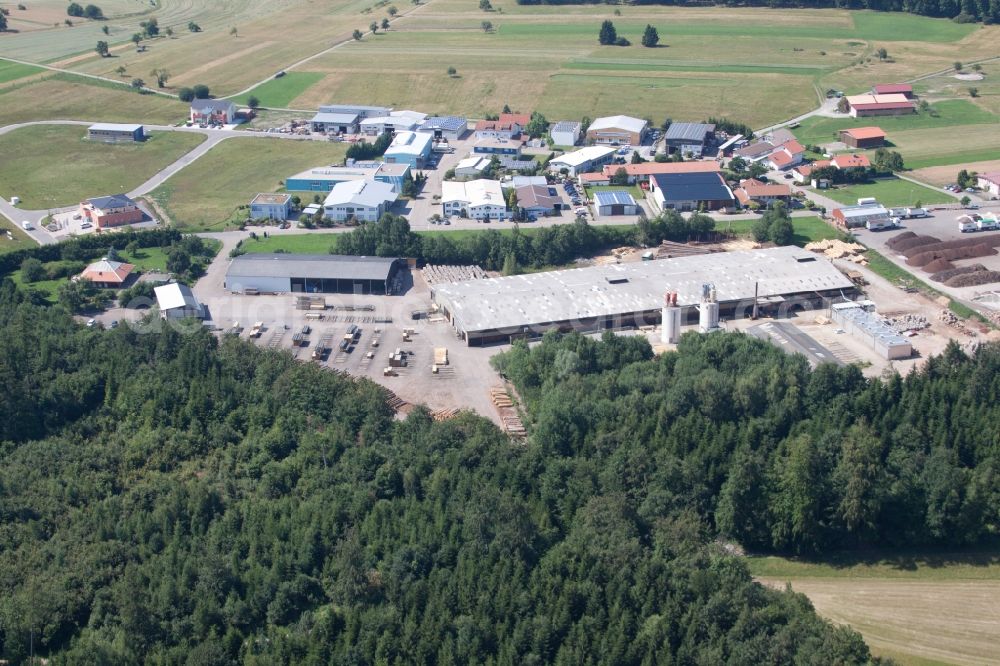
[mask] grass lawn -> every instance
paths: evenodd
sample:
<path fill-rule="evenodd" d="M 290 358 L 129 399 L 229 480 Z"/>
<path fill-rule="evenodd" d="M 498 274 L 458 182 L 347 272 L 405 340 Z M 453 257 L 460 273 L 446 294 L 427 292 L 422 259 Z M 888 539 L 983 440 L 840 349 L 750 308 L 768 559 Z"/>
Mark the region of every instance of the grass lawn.
<path fill-rule="evenodd" d="M 308 88 L 326 76 L 318 72 L 288 72 L 285 76 L 268 81 L 256 87 L 250 92 L 233 98 L 234 103 L 246 104 L 250 96 L 257 96 L 261 106 L 281 108 L 287 108 L 291 102 Z"/>
<path fill-rule="evenodd" d="M 28 248 L 37 247 L 37 243 L 33 240 L 21 229 L 16 225 L 12 223 L 0 215 L 0 254 L 11 252 L 22 249 Z M 8 237 L 7 232 L 11 234 L 12 238 Z"/>
<path fill-rule="evenodd" d="M 0 154 L 18 157 L 0 161 L 0 180 L 3 190 L 0 194 L 8 198 L 13 195 L 21 196 L 24 208 L 39 209 L 71 205 L 85 198 L 129 191 L 204 141 L 204 136 L 189 133 L 159 132 L 143 143 L 114 145 L 87 141 L 85 127 L 73 125 L 48 125 L 22 128 L 0 136 Z"/>
<path fill-rule="evenodd" d="M 873 183 L 844 186 L 840 186 L 823 191 L 823 195 L 846 205 L 855 205 L 859 198 L 875 197 L 879 203 L 887 207 L 902 206 L 914 206 L 919 201 L 922 205 L 954 202 L 954 198 L 941 191 L 933 189 L 905 180 L 897 178 L 878 179 Z"/>
<path fill-rule="evenodd" d="M 312 166 L 337 163 L 343 160 L 346 150 L 344 144 L 327 142 L 297 141 L 247 136 L 229 140 L 221 143 L 199 159 L 173 176 L 150 194 L 166 211 L 173 221 L 186 230 L 223 230 L 239 206 L 248 204 L 255 194 L 262 192 L 272 192 L 281 187 L 285 178 Z"/>
<path fill-rule="evenodd" d="M 153 271 L 166 271 L 167 256 L 164 248 L 157 248 L 140 248 L 134 253 L 129 253 L 125 251 L 118 252 L 122 261 L 132 264 L 140 271 L 144 272 Z"/>
<path fill-rule="evenodd" d="M 0 181 L 3 185 L 2 196 L 20 195 L 24 208 L 37 209 L 71 205 L 86 198 L 129 191 L 206 139 L 202 135 L 177 132 L 158 132 L 142 143 L 109 144 L 86 140 L 87 129 L 79 125 L 40 125 L 19 129 L 0 136 L 0 154 L 16 155 L 17 159 L 0 161 Z"/>
<path fill-rule="evenodd" d="M 854 127 L 878 126 L 885 130 L 890 142 L 895 142 L 894 132 L 924 129 L 948 128 L 959 125 L 970 125 L 993 124 L 1000 122 L 998 117 L 967 100 L 959 99 L 939 101 L 931 105 L 936 115 L 921 113 L 893 117 L 833 118 L 815 116 L 805 119 L 793 132 L 801 142 L 811 144 L 821 144 L 839 140 L 838 134 L 839 130 Z"/>
<path fill-rule="evenodd" d="M 8 60 L 0 59 L 0 83 L 5 83 L 31 75 L 45 71 L 41 68 L 14 62 Z"/>
<path fill-rule="evenodd" d="M 801 247 L 810 242 L 827 239 L 837 238 L 840 234 L 835 228 L 818 217 L 792 217 L 794 232 L 792 239 L 793 244 Z M 727 221 L 716 221 L 716 231 L 725 232 L 740 236 L 749 236 L 756 220 L 735 220 Z"/>
<path fill-rule="evenodd" d="M 891 657 L 901 664 L 967 664 L 990 663 L 996 655 L 996 637 L 1000 632 L 1000 618 L 995 611 L 995 600 L 1000 592 L 1000 554 L 995 549 L 962 553 L 936 552 L 870 552 L 863 555 L 833 555 L 820 561 L 807 561 L 776 557 L 749 557 L 746 561 L 755 578 L 780 589 L 790 582 L 793 590 L 807 595 L 820 614 L 837 623 L 848 624 L 861 633 L 876 655 Z"/>
<path fill-rule="evenodd" d="M 105 84 L 68 74 L 55 74 L 23 84 L 15 83 L 9 87 L 0 89 L 0 125 L 36 120 L 65 119 L 90 121 L 168 124 L 186 118 L 187 105 L 160 95 L 138 94 L 124 87 Z"/>
<path fill-rule="evenodd" d="M 624 191 L 632 195 L 635 200 L 639 201 L 645 198 L 645 192 L 637 185 L 624 185 L 620 186 L 612 185 L 606 186 L 590 186 L 585 188 L 588 199 L 593 199 L 594 193 L 602 191 Z"/>
<path fill-rule="evenodd" d="M 324 254 L 329 252 L 331 248 L 336 246 L 338 233 L 328 232 L 275 235 L 265 238 L 258 236 L 258 240 L 247 239 L 242 242 L 241 249 L 248 253 L 262 253 L 285 252 L 293 254 Z"/>

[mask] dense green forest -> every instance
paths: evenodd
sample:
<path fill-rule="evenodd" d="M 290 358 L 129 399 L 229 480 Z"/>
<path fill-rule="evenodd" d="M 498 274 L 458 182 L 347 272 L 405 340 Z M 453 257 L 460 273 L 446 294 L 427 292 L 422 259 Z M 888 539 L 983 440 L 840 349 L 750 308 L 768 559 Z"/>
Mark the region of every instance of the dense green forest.
<path fill-rule="evenodd" d="M 984 345 L 971 359 L 953 342 L 941 356 L 928 359 L 923 371 L 868 381 L 856 366 L 823 365 L 811 372 L 806 359 L 738 334 L 701 336 L 686 334 L 676 352 L 622 367 L 621 348 L 631 348 L 630 358 L 648 358 L 647 343 L 606 336 L 602 344 L 578 335 L 551 337 L 530 350 L 522 343 L 493 361 L 518 387 L 534 418 L 532 443 L 544 455 L 577 459 L 607 480 L 604 487 L 624 494 L 639 517 L 691 508 L 718 533 L 753 549 L 809 554 L 862 546 L 968 545 L 994 539 L 1000 527 L 1000 345 Z M 559 491 L 575 496 L 580 473 L 574 470 Z"/>
<path fill-rule="evenodd" d="M 640 408 L 657 391 L 681 393 L 690 382 L 716 387 L 740 367 L 767 387 L 749 400 L 764 415 L 772 393 L 783 428 L 795 422 L 787 382 L 808 380 L 808 373 L 754 343 L 734 337 L 734 362 L 721 357 L 725 343 L 687 344 L 684 353 L 652 362 L 648 345 L 629 339 L 547 341 L 536 355 L 518 348 L 505 361 L 538 409 L 538 444 L 514 445 L 491 423 L 470 413 L 439 424 L 422 408 L 397 421 L 379 387 L 233 339 L 219 340 L 203 330 L 139 334 L 125 327 L 106 331 L 78 326 L 59 309 L 30 304 L 6 280 L 0 288 L 0 375 L 4 388 L 0 410 L 0 658 L 23 664 L 32 645 L 53 664 L 542 664 L 860 664 L 871 659 L 858 633 L 820 621 L 804 596 L 754 584 L 742 562 L 715 543 L 707 505 L 708 489 L 694 489 L 717 441 L 696 400 L 688 421 Z M 568 388 L 599 382 L 618 387 L 595 401 L 593 413 L 565 425 L 573 435 L 559 435 L 541 391 L 558 377 Z M 633 395 L 634 418 L 687 437 L 686 450 L 642 429 L 618 435 L 611 426 L 621 420 L 608 400 Z M 960 365 L 971 374 L 980 361 L 943 360 L 948 373 L 926 380 L 944 391 Z M 719 413 L 719 429 L 729 432 L 743 405 Z"/>
<path fill-rule="evenodd" d="M 810 8 L 863 9 L 892 12 L 904 12 L 933 17 L 954 19 L 964 22 L 983 21 L 989 23 L 1000 22 L 1000 0 L 630 0 L 627 4 L 640 5 L 661 5 L 694 6 L 717 5 L 735 7 Z M 515 0 L 522 5 L 549 4 L 620 4 L 618 0 Z"/>
<path fill-rule="evenodd" d="M 675 211 L 671 210 L 652 219 L 642 219 L 635 225 L 590 225 L 584 221 L 538 228 L 524 234 L 516 224 L 512 233 L 503 233 L 492 229 L 454 239 L 445 235 L 422 236 L 412 231 L 406 218 L 387 213 L 376 223 L 362 225 L 340 237 L 330 252 L 366 256 L 401 256 L 417 258 L 420 262 L 436 264 L 477 264 L 488 270 L 501 270 L 511 257 L 518 266 L 536 268 L 569 264 L 579 258 L 592 256 L 605 249 L 622 245 L 653 246 L 664 240 L 684 241 L 709 237 L 715 230 L 715 222 L 710 216 L 694 214 L 685 219 Z"/>

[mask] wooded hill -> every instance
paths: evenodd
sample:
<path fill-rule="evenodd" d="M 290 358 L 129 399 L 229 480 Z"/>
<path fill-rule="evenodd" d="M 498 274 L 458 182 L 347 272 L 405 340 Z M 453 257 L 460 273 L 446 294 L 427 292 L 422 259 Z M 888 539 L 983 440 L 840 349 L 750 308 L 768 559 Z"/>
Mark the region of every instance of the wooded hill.
<path fill-rule="evenodd" d="M 752 582 L 743 564 L 712 543 L 712 529 L 697 507 L 672 503 L 647 480 L 660 477 L 658 442 L 602 436 L 599 449 L 649 453 L 641 478 L 569 443 L 554 447 L 551 434 L 542 434 L 542 445 L 513 446 L 493 424 L 472 414 L 436 424 L 424 408 L 397 422 L 379 387 L 231 339 L 220 341 L 204 331 L 138 334 L 125 327 L 104 331 L 78 326 L 59 310 L 25 303 L 7 280 L 0 289 L 0 375 L 4 388 L 0 410 L 0 657 L 22 664 L 33 645 L 54 664 L 478 664 L 865 663 L 870 655 L 858 634 L 820 621 L 804 596 L 770 590 Z M 593 346 L 606 368 L 620 366 L 623 379 L 657 367 L 645 345 L 625 341 Z M 539 429 L 552 433 L 542 412 Z"/>

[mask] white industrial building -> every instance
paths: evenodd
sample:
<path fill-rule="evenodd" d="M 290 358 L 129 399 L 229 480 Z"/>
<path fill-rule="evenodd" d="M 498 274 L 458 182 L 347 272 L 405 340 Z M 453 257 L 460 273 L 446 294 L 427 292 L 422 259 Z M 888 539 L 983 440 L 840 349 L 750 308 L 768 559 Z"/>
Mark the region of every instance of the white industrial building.
<path fill-rule="evenodd" d="M 556 146 L 574 146 L 579 142 L 582 131 L 582 123 L 573 121 L 561 121 L 554 124 L 550 129 L 550 137 Z"/>
<path fill-rule="evenodd" d="M 586 134 L 588 141 L 598 144 L 615 145 L 629 145 L 640 146 L 648 129 L 648 124 L 647 120 L 621 115 L 597 118 L 589 126 Z"/>
<path fill-rule="evenodd" d="M 453 215 L 475 219 L 505 219 L 509 216 L 503 191 L 498 181 L 483 179 L 471 180 L 473 181 L 459 182 L 446 181 L 442 183 L 442 204 L 444 217 L 449 217 Z"/>
<path fill-rule="evenodd" d="M 600 146 L 588 146 L 552 159 L 548 164 L 548 169 L 555 172 L 560 172 L 563 168 L 567 169 L 568 175 L 573 176 L 597 170 L 601 167 L 612 162 L 615 152 L 615 148 Z"/>
<path fill-rule="evenodd" d="M 889 326 L 863 303 L 835 303 L 831 308 L 831 320 L 847 332 L 860 340 L 887 361 L 911 357 L 913 351 L 911 343 Z"/>
<path fill-rule="evenodd" d="M 388 131 L 394 133 L 404 131 L 413 131 L 426 120 L 427 115 L 422 113 L 408 110 L 392 111 L 388 115 L 369 117 L 360 121 L 359 125 L 362 132 L 370 136 L 376 136 Z"/>
<path fill-rule="evenodd" d="M 699 321 L 699 307 L 705 297 L 705 284 L 713 284 L 712 297 L 724 319 L 741 318 L 752 312 L 755 302 L 763 314 L 780 317 L 799 309 L 825 308 L 835 300 L 844 300 L 856 291 L 853 284 L 831 261 L 793 246 L 767 249 L 720 253 L 623 264 L 614 264 L 489 279 L 435 284 L 431 296 L 456 331 L 470 345 L 505 343 L 517 338 L 539 336 L 550 330 L 567 331 L 594 331 L 660 324 L 665 292 L 675 292 L 686 322 Z"/>
<path fill-rule="evenodd" d="M 324 201 L 324 217 L 335 222 L 344 222 L 352 219 L 362 222 L 375 222 L 391 208 L 397 197 L 394 187 L 387 183 L 371 180 L 357 180 L 339 183 L 335 185 Z"/>
<path fill-rule="evenodd" d="M 881 205 L 864 204 L 866 205 L 849 206 L 833 210 L 832 216 L 838 223 L 848 229 L 864 227 L 869 224 L 880 227 L 890 223 L 891 217 L 888 209 Z"/>
<path fill-rule="evenodd" d="M 188 286 L 184 284 L 175 282 L 153 288 L 161 317 L 171 319 L 195 318 L 204 319 L 204 308 L 197 300 Z"/>
<path fill-rule="evenodd" d="M 491 158 L 483 155 L 473 155 L 460 161 L 455 167 L 455 176 L 465 178 L 475 178 L 482 174 L 491 162 Z"/>
<path fill-rule="evenodd" d="M 426 162 L 431 157 L 432 147 L 432 136 L 425 133 L 411 132 L 407 131 L 397 133 L 392 142 L 384 154 L 384 159 L 386 163 L 408 164 L 413 170 L 423 168 Z"/>

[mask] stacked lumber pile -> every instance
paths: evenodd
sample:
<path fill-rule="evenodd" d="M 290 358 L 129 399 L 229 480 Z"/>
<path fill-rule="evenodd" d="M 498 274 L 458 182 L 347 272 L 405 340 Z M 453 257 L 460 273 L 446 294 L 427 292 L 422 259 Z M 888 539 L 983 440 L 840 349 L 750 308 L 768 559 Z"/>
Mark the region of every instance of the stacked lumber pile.
<path fill-rule="evenodd" d="M 444 421 L 453 418 L 460 410 L 457 408 L 445 408 L 432 411 L 431 413 L 432 417 L 435 421 Z"/>
<path fill-rule="evenodd" d="M 440 283 L 460 282 L 488 278 L 488 276 L 484 270 L 478 266 L 474 265 L 463 266 L 443 265 L 432 265 L 428 264 L 421 271 L 424 278 L 428 285 L 432 285 Z"/>
<path fill-rule="evenodd" d="M 384 389 L 386 394 L 386 402 L 390 408 L 397 412 L 404 411 L 408 411 L 412 406 L 406 401 L 398 397 L 394 392 L 389 389 Z"/>
<path fill-rule="evenodd" d="M 670 258 L 703 255 L 712 252 L 709 248 L 674 242 L 665 240 L 661 242 L 660 246 L 656 249 L 656 258 Z"/>
<path fill-rule="evenodd" d="M 502 387 L 492 387 L 490 390 L 491 399 L 498 410 L 503 428 L 509 434 L 513 436 L 522 437 L 526 436 L 526 430 L 514 407 L 514 403 L 508 391 Z"/>

